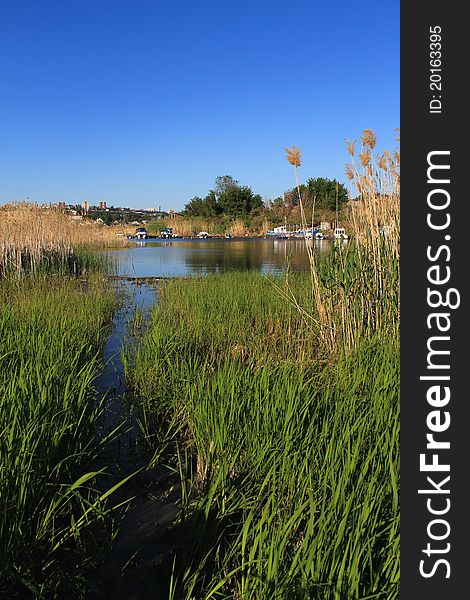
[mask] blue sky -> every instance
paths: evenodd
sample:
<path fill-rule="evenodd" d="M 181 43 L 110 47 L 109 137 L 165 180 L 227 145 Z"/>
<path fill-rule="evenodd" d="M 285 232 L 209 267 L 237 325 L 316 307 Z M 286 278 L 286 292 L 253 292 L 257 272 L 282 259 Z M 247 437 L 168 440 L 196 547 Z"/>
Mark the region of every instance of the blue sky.
<path fill-rule="evenodd" d="M 357 139 L 365 127 L 376 130 L 379 150 L 396 146 L 394 127 L 399 127 L 399 0 L 348 2 L 209 1 L 82 0 L 2 2 L 0 22 L 0 203 L 28 198 L 39 203 L 63 201 L 70 203 L 107 201 L 109 205 L 180 210 L 194 195 L 205 195 L 218 175 L 229 174 L 265 198 L 273 198 L 294 185 L 292 167 L 285 161 L 283 148 L 295 144 L 302 149 L 301 179 L 326 176 L 345 182 L 344 165 L 347 160 L 344 138 Z"/>

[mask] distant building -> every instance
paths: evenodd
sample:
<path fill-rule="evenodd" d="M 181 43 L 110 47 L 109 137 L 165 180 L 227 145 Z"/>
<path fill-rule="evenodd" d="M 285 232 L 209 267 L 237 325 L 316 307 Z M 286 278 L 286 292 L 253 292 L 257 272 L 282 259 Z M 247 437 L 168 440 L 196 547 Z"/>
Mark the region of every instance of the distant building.
<path fill-rule="evenodd" d="M 332 229 L 332 227 L 331 223 L 327 222 L 321 222 L 319 228 L 321 230 L 327 231 Z"/>
<path fill-rule="evenodd" d="M 100 201 L 99 205 L 99 209 L 102 210 L 106 210 L 107 206 L 106 202 L 104 201 Z"/>
<path fill-rule="evenodd" d="M 85 201 L 81 203 L 81 207 L 84 215 L 87 215 L 89 211 L 89 203 L 86 201 Z"/>

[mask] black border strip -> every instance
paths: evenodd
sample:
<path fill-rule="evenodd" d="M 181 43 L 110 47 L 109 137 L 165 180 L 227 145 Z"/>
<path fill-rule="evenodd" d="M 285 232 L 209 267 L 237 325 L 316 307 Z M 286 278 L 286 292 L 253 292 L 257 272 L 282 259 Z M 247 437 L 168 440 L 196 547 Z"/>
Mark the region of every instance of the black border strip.
<path fill-rule="evenodd" d="M 470 439 L 469 394 L 465 374 L 470 372 L 470 347 L 467 343 L 469 329 L 465 315 L 468 295 L 467 232 L 469 220 L 470 167 L 464 146 L 468 123 L 465 86 L 468 76 L 467 26 L 457 3 L 432 1 L 402 3 L 401 10 L 401 401 L 401 598 L 405 600 L 419 598 L 429 600 L 463 598 L 469 595 L 467 582 L 470 529 L 466 513 L 470 503 L 467 480 Z M 435 470 L 431 470 L 433 461 L 439 464 Z M 425 457 L 420 469 L 420 457 L 423 453 Z"/>

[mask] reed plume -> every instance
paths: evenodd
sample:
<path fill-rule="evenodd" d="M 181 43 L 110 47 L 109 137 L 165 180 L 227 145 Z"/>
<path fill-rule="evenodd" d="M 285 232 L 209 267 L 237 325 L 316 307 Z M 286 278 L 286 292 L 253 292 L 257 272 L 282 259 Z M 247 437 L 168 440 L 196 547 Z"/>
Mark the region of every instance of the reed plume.
<path fill-rule="evenodd" d="M 363 129 L 363 134 L 361 138 L 363 145 L 371 149 L 374 149 L 376 145 L 376 136 L 374 132 L 370 129 L 365 129 L 364 131 Z"/>
<path fill-rule="evenodd" d="M 361 339 L 377 336 L 384 339 L 389 336 L 398 341 L 399 329 L 399 242 L 400 158 L 398 149 L 391 153 L 387 150 L 375 157 L 373 151 L 377 142 L 376 134 L 369 128 L 362 131 L 360 150 L 358 154 L 359 162 L 355 162 L 355 142 L 346 141 L 347 151 L 352 161 L 346 164 L 346 175 L 351 185 L 351 197 L 357 196 L 350 203 L 352 241 L 346 247 L 341 244 L 335 246 L 331 256 L 326 260 L 315 262 L 314 245 L 307 243 L 314 303 L 310 324 L 316 323 L 319 341 L 331 353 L 341 348 L 350 349 L 356 348 Z M 304 213 L 298 178 L 298 161 L 301 151 L 293 147 L 286 158 L 294 167 L 303 227 L 308 226 Z"/>
<path fill-rule="evenodd" d="M 287 152 L 287 157 L 286 157 L 289 163 L 295 167 L 300 167 L 301 163 L 301 150 L 297 147 L 294 144 L 291 149 L 287 148 L 285 148 L 286 154 Z"/>

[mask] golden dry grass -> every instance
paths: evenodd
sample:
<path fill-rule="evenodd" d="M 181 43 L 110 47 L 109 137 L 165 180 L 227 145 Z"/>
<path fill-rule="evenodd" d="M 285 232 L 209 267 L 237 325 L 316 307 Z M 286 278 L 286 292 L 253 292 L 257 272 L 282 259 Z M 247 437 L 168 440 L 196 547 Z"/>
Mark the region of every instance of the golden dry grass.
<path fill-rule="evenodd" d="M 354 154 L 350 152 L 351 162 L 346 165 L 346 174 L 358 193 L 357 200 L 351 203 L 350 219 L 353 237 L 358 281 L 348 289 L 343 287 L 338 299 L 341 316 L 339 329 L 343 343 L 350 347 L 355 347 L 359 335 L 376 334 L 380 337 L 391 334 L 398 339 L 400 315 L 399 304 L 400 216 L 400 156 L 398 148 L 392 154 L 386 150 L 381 154 L 374 155 L 372 151 L 376 145 L 376 137 L 373 131 L 366 129 L 361 137 L 362 146 L 358 165 L 354 159 Z"/>
<path fill-rule="evenodd" d="M 178 217 L 165 222 L 165 226 L 172 227 L 175 234 L 185 237 L 195 237 L 200 231 L 207 231 L 210 235 L 219 236 L 226 234 L 230 234 L 235 237 L 242 236 L 253 233 L 244 223 L 241 219 L 237 219 L 225 224 L 214 218 L 194 217 Z M 262 224 L 262 228 L 266 227 L 265 231 L 269 231 L 270 226 L 268 222 Z"/>
<path fill-rule="evenodd" d="M 65 259 L 70 256 L 76 246 L 85 245 L 99 247 L 105 247 L 125 243 L 125 228 L 107 227 L 79 217 L 75 217 L 55 209 L 46 209 L 27 203 L 16 203 L 0 207 L 0 275 L 9 272 L 15 272 L 20 273 L 26 264 L 33 270 L 38 266 L 45 257 L 55 256 L 60 259 Z"/>
<path fill-rule="evenodd" d="M 246 235 L 250 233 L 248 229 L 245 225 L 242 220 L 238 219 L 237 219 L 230 223 L 230 224 L 228 228 L 228 233 L 233 236 L 236 237 L 241 237 Z"/>
<path fill-rule="evenodd" d="M 197 235 L 201 231 L 206 231 L 211 232 L 211 224 L 209 220 L 205 220 L 197 217 L 193 219 L 187 218 L 177 217 L 166 222 L 168 227 L 172 227 L 175 234 L 185 237 L 192 237 Z"/>

